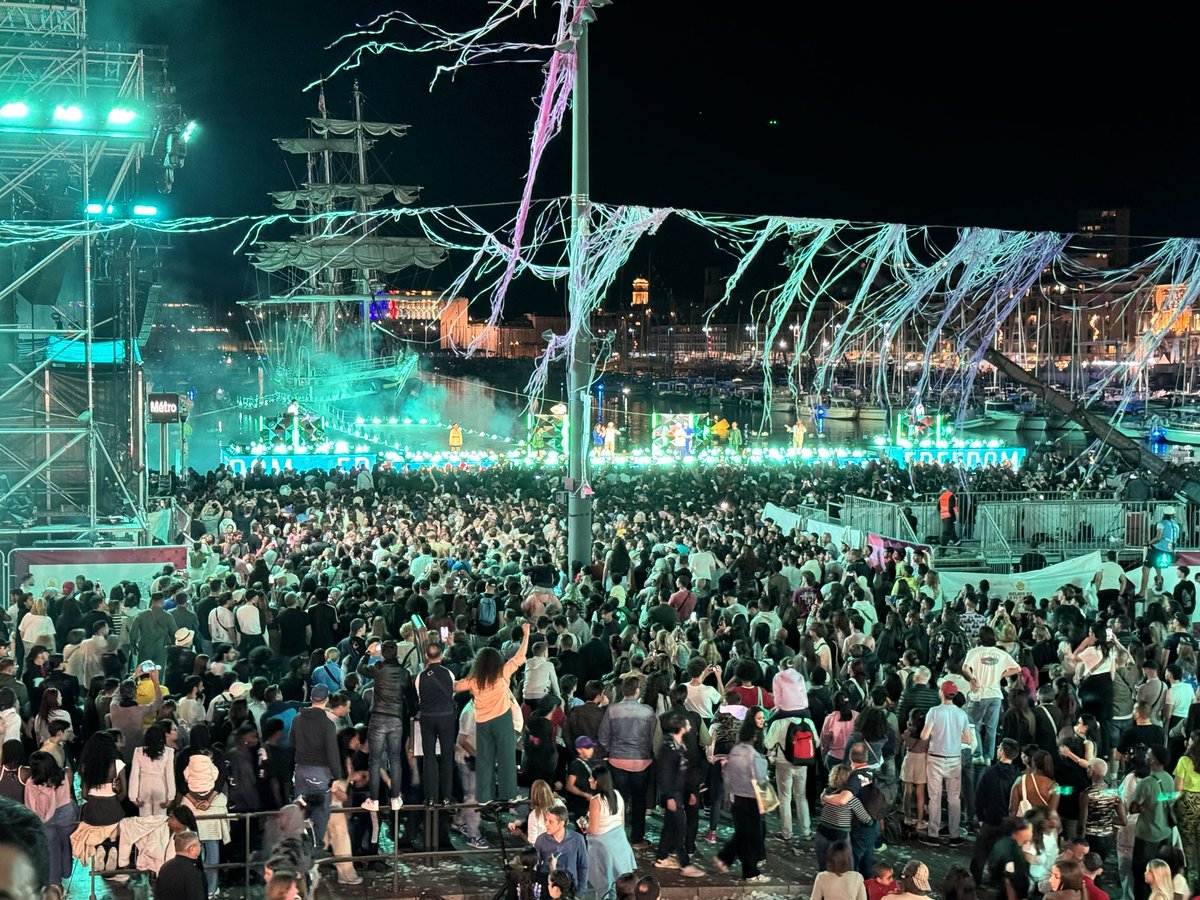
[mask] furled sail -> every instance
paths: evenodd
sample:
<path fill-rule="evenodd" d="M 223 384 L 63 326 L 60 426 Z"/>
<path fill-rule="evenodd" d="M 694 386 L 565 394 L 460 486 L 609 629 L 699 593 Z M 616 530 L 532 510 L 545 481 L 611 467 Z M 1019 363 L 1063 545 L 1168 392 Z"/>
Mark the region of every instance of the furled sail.
<path fill-rule="evenodd" d="M 354 120 L 314 117 L 309 119 L 317 132 L 322 134 L 349 135 L 354 134 L 356 129 L 361 128 L 363 132 L 374 137 L 381 137 L 387 135 L 395 137 L 404 137 L 410 126 L 406 124 L 397 124 L 370 121 L 358 122 Z"/>
<path fill-rule="evenodd" d="M 390 195 L 398 203 L 407 205 L 416 201 L 421 186 L 382 184 L 325 184 L 315 183 L 306 185 L 304 189 L 299 190 L 270 192 L 276 206 L 281 209 L 290 210 L 305 202 L 326 206 L 330 205 L 336 200 L 348 199 L 365 201 L 368 206 L 373 206 Z"/>
<path fill-rule="evenodd" d="M 276 138 L 276 142 L 284 151 L 294 154 L 300 154 L 328 152 L 347 153 L 358 153 L 357 140 L 346 138 Z M 370 148 L 375 141 L 367 140 L 364 143 L 364 150 Z"/>
<path fill-rule="evenodd" d="M 290 267 L 311 271 L 327 268 L 342 269 L 367 269 L 387 273 L 393 273 L 412 266 L 430 269 L 443 262 L 446 256 L 446 249 L 421 238 L 393 237 L 360 237 L 349 235 L 288 242 L 261 242 L 249 256 L 253 265 L 263 271 L 274 272 Z"/>

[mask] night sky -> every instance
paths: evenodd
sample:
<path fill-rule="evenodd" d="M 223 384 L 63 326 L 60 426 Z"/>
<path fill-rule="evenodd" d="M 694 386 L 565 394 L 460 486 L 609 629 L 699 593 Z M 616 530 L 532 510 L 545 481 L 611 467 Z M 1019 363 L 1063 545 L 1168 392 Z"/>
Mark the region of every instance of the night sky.
<path fill-rule="evenodd" d="M 722 211 L 1032 229 L 1071 229 L 1077 208 L 1130 205 L 1135 234 L 1200 235 L 1200 177 L 1196 170 L 1194 73 L 1185 69 L 1192 52 L 1173 45 L 1171 21 L 1138 23 L 1136 11 L 1104 12 L 1095 4 L 1076 17 L 1054 22 L 1001 5 L 940 5 L 937 19 L 907 7 L 885 14 L 863 4 L 737 3 L 617 0 L 592 28 L 592 197 L 601 200 Z M 302 135 L 317 100 L 300 89 L 342 58 L 324 44 L 396 3 L 241 0 L 92 0 L 89 10 L 94 38 L 170 44 L 170 71 L 186 109 L 203 128 L 167 206 L 172 216 L 270 213 L 268 191 L 292 184 L 272 137 Z M 351 81 L 358 76 L 367 97 L 367 117 L 410 123 L 411 133 L 378 159 L 394 182 L 423 184 L 426 204 L 479 204 L 518 199 L 541 72 L 537 65 L 490 66 L 466 71 L 428 92 L 434 57 L 391 54 L 330 82 L 326 96 L 331 115 L 348 115 Z M 233 236 L 179 241 L 171 272 L 199 298 L 220 305 L 252 292 L 255 282 L 243 262 L 227 257 Z M 687 297 L 698 292 L 706 257 L 664 238 L 639 248 L 627 269 Z M 403 4 L 416 17 L 454 29 L 480 22 L 492 6 L 479 0 L 426 0 Z M 564 133 L 545 159 L 537 193 L 543 197 L 568 193 L 569 145 Z M 515 40 L 550 36 L 556 10 L 543 2 L 539 19 L 509 33 Z M 441 273 L 414 275 L 413 286 L 440 288 Z M 545 302 L 531 291 L 527 306 Z"/>

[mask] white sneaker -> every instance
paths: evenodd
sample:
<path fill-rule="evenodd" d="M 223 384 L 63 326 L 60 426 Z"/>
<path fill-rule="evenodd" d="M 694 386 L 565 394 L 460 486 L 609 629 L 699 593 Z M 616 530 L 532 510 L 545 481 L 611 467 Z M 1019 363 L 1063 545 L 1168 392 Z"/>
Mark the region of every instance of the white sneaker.
<path fill-rule="evenodd" d="M 390 806 L 393 811 L 397 811 L 401 810 L 404 804 L 404 801 L 402 797 L 393 797 L 390 801 Z"/>
<path fill-rule="evenodd" d="M 678 860 L 673 856 L 669 856 L 655 861 L 654 866 L 658 868 L 669 869 L 681 869 L 681 866 Z"/>
<path fill-rule="evenodd" d="M 691 878 L 698 878 L 705 877 L 706 873 L 701 869 L 694 865 L 689 865 L 680 869 L 680 875 Z"/>
<path fill-rule="evenodd" d="M 373 812 L 377 812 L 379 809 L 379 804 L 377 800 L 368 798 L 361 803 L 361 808 L 366 811 Z"/>

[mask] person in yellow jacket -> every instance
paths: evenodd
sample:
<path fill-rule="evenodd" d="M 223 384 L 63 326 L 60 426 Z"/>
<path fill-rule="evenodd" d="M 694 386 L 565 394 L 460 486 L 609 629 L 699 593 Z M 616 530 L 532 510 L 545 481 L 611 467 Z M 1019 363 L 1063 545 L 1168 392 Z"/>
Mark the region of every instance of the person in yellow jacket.
<path fill-rule="evenodd" d="M 451 424 L 449 431 L 449 447 L 451 451 L 461 451 L 463 444 L 463 433 L 460 424 L 456 422 Z"/>

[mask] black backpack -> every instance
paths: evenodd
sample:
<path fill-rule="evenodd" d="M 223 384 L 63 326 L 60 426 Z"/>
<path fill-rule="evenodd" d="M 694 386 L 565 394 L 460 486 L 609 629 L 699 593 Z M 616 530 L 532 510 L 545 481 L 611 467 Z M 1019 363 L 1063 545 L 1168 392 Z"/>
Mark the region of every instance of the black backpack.
<path fill-rule="evenodd" d="M 792 765 L 805 766 L 812 766 L 816 764 L 819 744 L 819 738 L 812 723 L 809 719 L 804 718 L 790 721 L 782 748 L 785 759 Z"/>
<path fill-rule="evenodd" d="M 886 813 L 888 804 L 886 797 L 883 793 L 872 781 L 861 787 L 857 796 L 869 815 L 876 821 L 883 819 Z"/>

